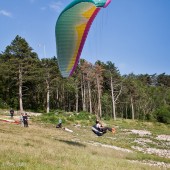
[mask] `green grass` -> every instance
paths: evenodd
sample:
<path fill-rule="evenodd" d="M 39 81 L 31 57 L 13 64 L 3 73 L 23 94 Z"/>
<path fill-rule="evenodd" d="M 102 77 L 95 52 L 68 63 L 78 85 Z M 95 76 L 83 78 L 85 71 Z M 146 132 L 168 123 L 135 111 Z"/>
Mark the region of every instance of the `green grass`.
<path fill-rule="evenodd" d="M 170 163 L 170 159 L 151 154 L 146 154 L 133 150 L 130 146 L 141 146 L 133 141 L 136 139 L 141 138 L 139 135 L 129 133 L 131 129 L 147 130 L 151 131 L 152 135 L 143 138 L 149 139 L 157 143 L 161 142 L 157 140 L 154 137 L 159 134 L 168 134 L 169 125 L 159 124 L 129 120 L 105 121 L 107 125 L 116 127 L 116 134 L 108 133 L 101 137 L 97 137 L 91 130 L 92 120 L 87 120 L 86 116 L 77 119 L 74 114 L 74 121 L 68 120 L 70 113 L 65 113 L 65 115 L 56 115 L 52 114 L 46 115 L 46 114 L 41 117 L 37 117 L 30 120 L 29 128 L 24 128 L 18 125 L 0 122 L 0 169 L 5 170 L 53 170 L 73 170 L 77 169 L 84 170 L 113 170 L 149 170 L 167 169 L 163 167 L 158 167 L 141 164 L 139 162 L 146 161 L 154 161 Z M 132 150 L 134 153 L 128 153 L 105 147 L 92 145 L 94 142 L 119 147 Z M 73 130 L 73 134 L 61 129 L 56 129 L 55 126 L 59 117 L 57 116 L 65 118 L 63 126 Z M 158 148 L 161 146 L 149 144 L 147 142 L 147 146 Z M 76 123 L 80 123 L 82 127 L 76 127 L 72 125 Z M 133 160 L 137 160 L 138 162 L 130 162 Z M 165 149 L 169 149 L 167 145 Z"/>

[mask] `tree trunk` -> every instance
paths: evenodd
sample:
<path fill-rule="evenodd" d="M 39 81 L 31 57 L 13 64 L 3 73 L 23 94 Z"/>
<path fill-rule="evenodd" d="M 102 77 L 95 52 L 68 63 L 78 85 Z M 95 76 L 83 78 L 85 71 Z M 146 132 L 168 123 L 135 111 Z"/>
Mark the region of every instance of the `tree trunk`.
<path fill-rule="evenodd" d="M 78 98 L 79 100 L 78 91 L 78 87 L 76 87 L 76 113 L 78 113 Z"/>
<path fill-rule="evenodd" d="M 115 121 L 116 119 L 116 109 L 115 100 L 114 93 L 113 84 L 112 75 L 111 77 L 111 87 L 112 101 L 112 105 L 113 117 Z"/>
<path fill-rule="evenodd" d="M 49 113 L 50 107 L 50 90 L 49 83 L 46 79 L 47 89 L 47 113 Z"/>
<path fill-rule="evenodd" d="M 22 92 L 22 87 L 23 83 L 22 74 L 22 68 L 23 67 L 19 66 L 19 102 L 20 108 L 20 112 L 23 112 L 23 102 L 22 95 L 23 97 Z"/>
<path fill-rule="evenodd" d="M 83 87 L 84 85 L 83 90 L 84 94 L 83 97 L 84 95 L 83 106 L 83 111 L 86 111 L 86 89 L 85 82 L 84 80 Z"/>
<path fill-rule="evenodd" d="M 65 88 L 63 83 L 62 92 L 62 99 L 61 103 L 62 101 L 63 110 L 67 110 L 65 108 Z"/>
<path fill-rule="evenodd" d="M 135 116 L 134 109 L 133 99 L 131 95 L 131 103 L 132 115 L 132 120 L 134 120 L 134 114 Z"/>
<path fill-rule="evenodd" d="M 99 81 L 98 75 L 96 78 L 97 82 L 98 96 L 98 115 L 101 119 L 102 115 L 101 102 L 101 91 Z"/>
<path fill-rule="evenodd" d="M 82 101 L 83 111 L 86 111 L 85 96 L 85 90 L 84 79 L 84 75 L 82 75 L 81 88 L 82 97 Z"/>
<path fill-rule="evenodd" d="M 59 91 L 57 86 L 56 93 L 56 100 L 57 110 L 59 107 Z"/>
<path fill-rule="evenodd" d="M 91 90 L 90 81 L 88 81 L 88 87 L 89 97 L 89 101 L 90 113 L 92 113 L 92 103 L 91 94 Z"/>
<path fill-rule="evenodd" d="M 127 102 L 126 104 L 126 120 L 127 118 Z"/>

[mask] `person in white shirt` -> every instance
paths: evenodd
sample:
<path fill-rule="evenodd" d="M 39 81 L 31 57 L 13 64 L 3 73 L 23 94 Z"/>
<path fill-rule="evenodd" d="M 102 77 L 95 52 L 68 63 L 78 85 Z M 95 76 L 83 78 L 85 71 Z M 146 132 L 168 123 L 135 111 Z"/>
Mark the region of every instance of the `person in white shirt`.
<path fill-rule="evenodd" d="M 115 128 L 111 128 L 106 126 L 103 126 L 102 123 L 101 124 L 99 120 L 96 120 L 96 124 L 92 127 L 92 131 L 99 136 L 101 136 L 107 132 L 107 130 L 113 133 L 115 133 Z"/>

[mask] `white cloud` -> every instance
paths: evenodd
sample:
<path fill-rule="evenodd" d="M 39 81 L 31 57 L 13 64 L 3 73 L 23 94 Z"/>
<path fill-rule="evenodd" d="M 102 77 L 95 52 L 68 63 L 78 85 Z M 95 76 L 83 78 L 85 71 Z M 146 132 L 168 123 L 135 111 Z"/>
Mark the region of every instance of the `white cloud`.
<path fill-rule="evenodd" d="M 11 13 L 4 10 L 0 10 L 0 15 L 7 16 L 8 17 L 12 17 L 12 14 Z"/>
<path fill-rule="evenodd" d="M 62 4 L 63 5 L 61 1 L 57 1 L 59 2 L 54 2 L 49 5 L 50 8 L 58 12 L 60 12 L 62 8 Z"/>

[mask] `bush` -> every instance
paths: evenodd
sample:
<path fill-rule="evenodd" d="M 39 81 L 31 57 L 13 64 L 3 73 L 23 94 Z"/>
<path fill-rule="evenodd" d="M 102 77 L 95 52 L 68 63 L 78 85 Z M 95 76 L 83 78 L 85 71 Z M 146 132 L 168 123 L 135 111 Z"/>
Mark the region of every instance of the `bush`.
<path fill-rule="evenodd" d="M 3 108 L 8 108 L 8 106 L 0 97 L 0 108 L 5 109 Z"/>
<path fill-rule="evenodd" d="M 73 116 L 71 116 L 66 119 L 69 121 L 75 122 L 73 121 L 75 121 L 75 117 Z"/>
<path fill-rule="evenodd" d="M 41 121 L 49 123 L 56 123 L 57 121 L 57 116 L 53 114 L 55 113 L 50 113 L 52 112 L 48 113 L 49 114 L 46 113 L 41 115 L 40 118 Z"/>
<path fill-rule="evenodd" d="M 60 114 L 64 114 L 65 112 L 65 111 L 58 109 L 56 111 L 52 111 L 55 112 L 56 115 Z"/>
<path fill-rule="evenodd" d="M 163 107 L 162 107 L 156 111 L 156 118 L 158 122 L 170 124 L 170 108 L 165 106 Z"/>
<path fill-rule="evenodd" d="M 67 121 L 67 124 L 72 122 L 73 123 L 77 122 L 77 120 L 80 124 L 80 122 L 84 124 L 85 121 L 87 125 L 90 122 L 94 122 L 96 118 L 95 117 L 95 116 L 87 112 L 74 113 L 61 111 L 54 111 L 56 112 L 45 113 L 41 115 L 38 119 L 33 119 L 35 120 L 44 122 L 48 123 L 57 124 L 60 118 L 61 120 L 62 118 L 62 123 L 66 123 Z"/>
<path fill-rule="evenodd" d="M 90 114 L 90 113 L 82 111 L 83 112 L 78 113 L 76 116 L 76 120 L 95 120 L 95 116 Z"/>
<path fill-rule="evenodd" d="M 60 118 L 61 120 L 62 118 L 62 122 L 65 123 L 66 120 L 65 119 L 62 115 L 56 115 L 55 113 L 51 112 L 49 113 L 45 113 L 40 116 L 38 120 L 43 122 L 55 124 L 58 124 Z"/>

